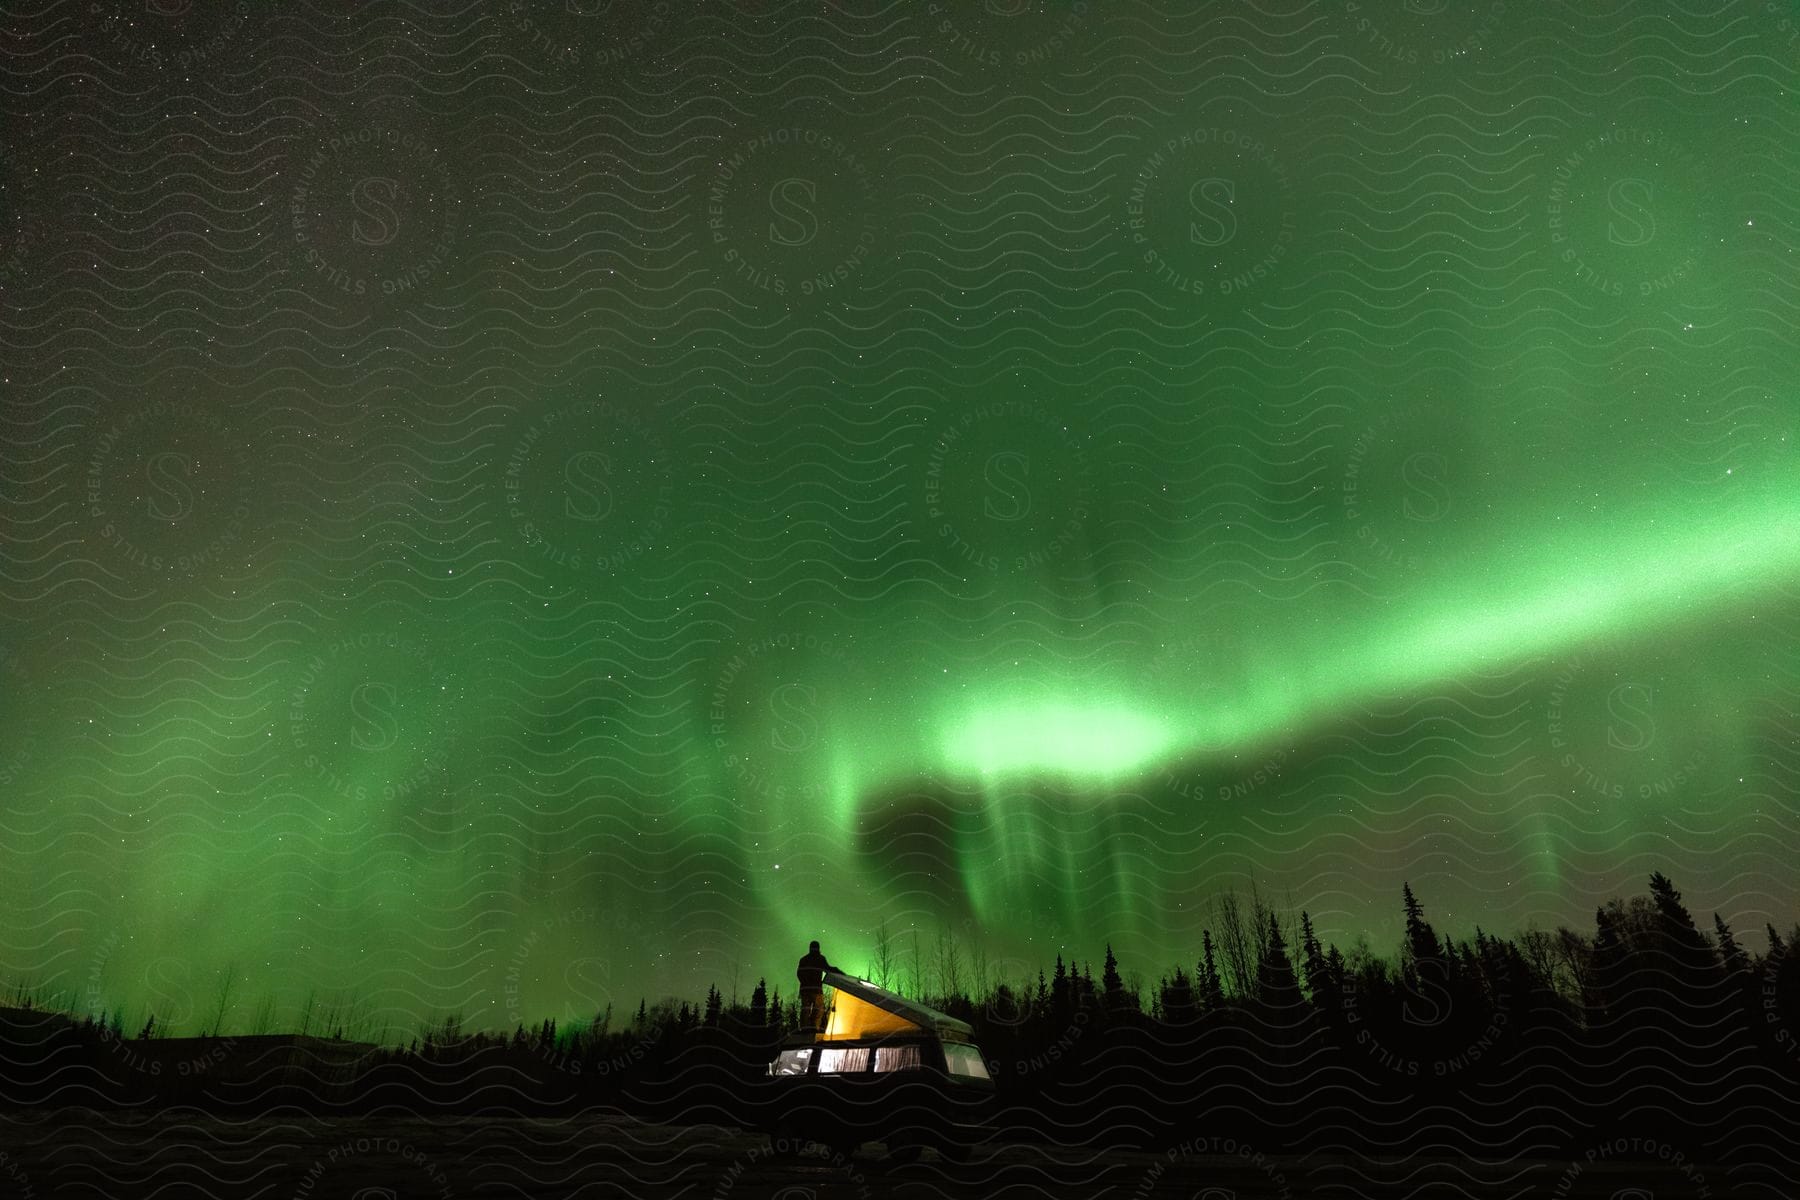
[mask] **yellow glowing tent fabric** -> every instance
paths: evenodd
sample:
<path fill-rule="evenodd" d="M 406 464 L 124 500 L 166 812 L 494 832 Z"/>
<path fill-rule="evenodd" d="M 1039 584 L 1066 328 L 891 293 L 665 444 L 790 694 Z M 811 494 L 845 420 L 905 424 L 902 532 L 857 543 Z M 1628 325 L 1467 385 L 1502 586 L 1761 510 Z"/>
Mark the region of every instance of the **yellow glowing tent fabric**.
<path fill-rule="evenodd" d="M 831 995 L 831 1009 L 825 1030 L 820 1036 L 820 1040 L 867 1038 L 897 1033 L 924 1033 L 917 1023 L 873 1005 L 842 989 L 835 989 Z"/>
<path fill-rule="evenodd" d="M 825 972 L 824 983 L 833 990 L 826 996 L 831 1008 L 825 1030 L 818 1036 L 821 1041 L 876 1037 L 891 1034 L 931 1032 L 949 1040 L 966 1040 L 972 1030 L 967 1023 L 860 979 L 835 972 Z"/>

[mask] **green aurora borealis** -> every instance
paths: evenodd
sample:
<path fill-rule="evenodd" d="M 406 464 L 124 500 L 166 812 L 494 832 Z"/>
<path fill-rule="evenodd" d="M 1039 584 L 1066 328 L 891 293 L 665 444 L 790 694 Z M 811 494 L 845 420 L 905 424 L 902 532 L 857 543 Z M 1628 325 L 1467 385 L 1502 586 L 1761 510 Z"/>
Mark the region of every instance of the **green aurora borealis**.
<path fill-rule="evenodd" d="M 1577 923 L 1657 869 L 1743 930 L 1795 914 L 1800 673 L 1800 50 L 1791 15 L 1758 1 L 1653 15 L 1622 3 L 1574 20 L 1482 3 L 1408 7 L 1383 31 L 1357 5 L 1317 2 L 1165 14 L 1142 6 L 883 5 L 641 8 L 632 35 L 553 5 L 530 20 L 499 0 L 453 15 L 379 5 L 347 22 L 305 8 L 136 18 L 68 0 L 6 19 L 8 160 L 0 168 L 0 495 L 0 981 L 193 1029 L 230 972 L 235 1028 L 290 1023 L 307 994 L 355 996 L 373 1033 L 456 1012 L 489 1027 L 779 981 L 812 936 L 838 964 L 866 966 L 875 929 L 951 931 L 1008 979 L 1114 945 L 1129 976 L 1193 965 L 1212 896 L 1254 883 L 1341 943 L 1394 944 L 1407 880 L 1445 933 Z"/>

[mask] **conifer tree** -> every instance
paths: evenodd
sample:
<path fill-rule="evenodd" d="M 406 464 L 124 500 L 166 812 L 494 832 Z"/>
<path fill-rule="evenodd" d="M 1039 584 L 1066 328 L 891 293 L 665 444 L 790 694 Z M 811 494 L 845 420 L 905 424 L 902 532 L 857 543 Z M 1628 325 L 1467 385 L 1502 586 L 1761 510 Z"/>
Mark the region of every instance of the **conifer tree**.
<path fill-rule="evenodd" d="M 749 1018 L 752 1025 L 759 1028 L 767 1024 L 768 999 L 766 981 L 760 977 L 750 999 Z"/>
<path fill-rule="evenodd" d="M 1315 1008 L 1328 1015 L 1341 1013 L 1343 1002 L 1341 983 L 1341 969 L 1334 973 L 1330 960 L 1318 938 L 1308 913 L 1303 910 L 1301 923 L 1303 956 L 1302 965 L 1310 998 Z"/>
<path fill-rule="evenodd" d="M 1103 995 L 1107 1007 L 1116 1009 L 1124 1004 L 1124 986 L 1112 948 L 1109 942 L 1106 946 L 1103 968 L 1102 983 Z"/>
<path fill-rule="evenodd" d="M 1216 960 L 1216 949 L 1209 930 L 1203 930 L 1203 956 L 1199 966 L 1199 980 L 1200 1002 L 1204 1011 L 1212 1011 L 1222 1006 L 1225 998 Z"/>
<path fill-rule="evenodd" d="M 1596 909 L 1596 931 L 1591 950 L 1588 994 L 1584 998 L 1589 1011 L 1589 1025 L 1614 1015 L 1620 999 L 1618 992 L 1626 966 L 1626 949 L 1616 922 L 1605 906 Z"/>
<path fill-rule="evenodd" d="M 1270 911 L 1268 919 L 1266 947 L 1258 965 L 1258 984 L 1259 998 L 1265 1003 L 1280 1006 L 1291 1005 L 1299 999 L 1297 978 L 1280 929 L 1278 918 Z"/>
<path fill-rule="evenodd" d="M 1728 974 L 1736 976 L 1748 970 L 1748 958 L 1736 941 L 1727 923 L 1725 923 L 1716 911 L 1714 915 L 1715 930 L 1717 934 L 1721 959 Z"/>
<path fill-rule="evenodd" d="M 1403 897 L 1407 948 L 1414 962 L 1428 961 L 1439 958 L 1441 954 L 1435 932 L 1428 922 L 1424 920 L 1422 907 L 1407 883 L 1403 883 Z"/>
<path fill-rule="evenodd" d="M 1178 965 L 1174 969 L 1173 976 L 1160 982 L 1158 995 L 1159 1007 L 1163 1019 L 1172 1024 L 1183 1024 L 1193 1019 L 1195 1006 L 1195 995 L 1191 981 L 1183 969 Z"/>
<path fill-rule="evenodd" d="M 1325 962 L 1322 948 L 1317 938 L 1315 929 L 1306 910 L 1301 910 L 1302 960 L 1308 990 L 1314 1003 L 1319 1004 L 1321 994 L 1327 987 Z"/>
<path fill-rule="evenodd" d="M 1659 871 L 1650 875 L 1649 888 L 1656 915 L 1654 950 L 1646 964 L 1651 970 L 1644 999 L 1663 1029 L 1680 1031 L 1715 1026 L 1725 1015 L 1718 1009 L 1725 999 L 1724 974 L 1712 943 L 1700 932 L 1674 884 Z"/>
<path fill-rule="evenodd" d="M 715 986 L 710 986 L 705 1006 L 704 1023 L 709 1028 L 717 1027 L 720 1022 L 722 1011 L 722 997 Z"/>

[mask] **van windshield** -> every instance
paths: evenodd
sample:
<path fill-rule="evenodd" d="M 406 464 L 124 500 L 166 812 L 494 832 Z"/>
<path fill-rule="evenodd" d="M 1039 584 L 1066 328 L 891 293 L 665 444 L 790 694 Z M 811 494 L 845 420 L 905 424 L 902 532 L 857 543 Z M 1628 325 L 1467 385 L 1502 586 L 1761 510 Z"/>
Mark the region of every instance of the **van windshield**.
<path fill-rule="evenodd" d="M 984 1061 L 978 1049 L 974 1045 L 954 1044 L 946 1044 L 944 1048 L 948 1073 L 953 1075 L 985 1079 L 991 1078 Z"/>

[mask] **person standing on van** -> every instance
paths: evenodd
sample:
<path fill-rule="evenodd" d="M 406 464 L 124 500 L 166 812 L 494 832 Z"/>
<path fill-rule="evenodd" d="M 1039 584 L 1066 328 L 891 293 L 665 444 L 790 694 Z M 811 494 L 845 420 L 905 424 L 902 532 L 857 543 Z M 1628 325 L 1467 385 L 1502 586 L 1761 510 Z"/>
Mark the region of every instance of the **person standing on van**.
<path fill-rule="evenodd" d="M 824 1028 L 823 975 L 826 971 L 841 971 L 831 964 L 821 952 L 819 941 L 810 942 L 808 953 L 800 959 L 797 968 L 801 1009 L 801 1028 L 816 1033 Z"/>

